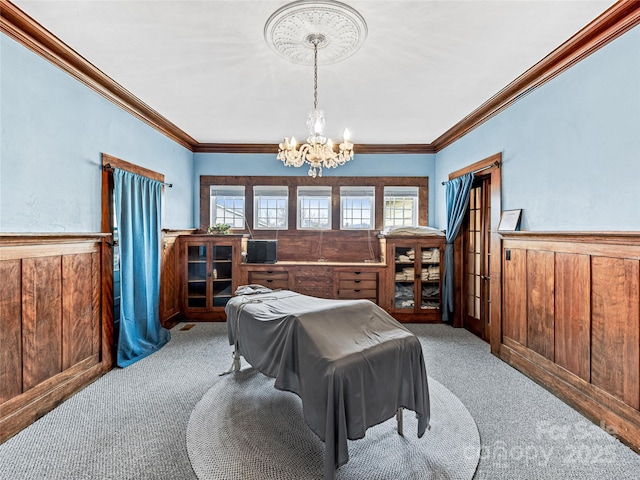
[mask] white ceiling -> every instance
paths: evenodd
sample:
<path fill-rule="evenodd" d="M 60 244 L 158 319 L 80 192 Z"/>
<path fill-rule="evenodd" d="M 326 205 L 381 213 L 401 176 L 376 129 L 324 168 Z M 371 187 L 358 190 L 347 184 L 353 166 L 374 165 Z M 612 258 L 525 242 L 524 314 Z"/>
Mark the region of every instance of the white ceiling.
<path fill-rule="evenodd" d="M 274 52 L 264 40 L 263 28 L 270 15 L 289 1 L 258 0 L 158 1 L 96 0 L 74 1 L 50 0 L 44 1 L 12 0 L 17 6 L 125 88 L 201 143 L 276 143 L 286 136 L 306 137 L 306 117 L 313 104 L 313 67 L 289 63 Z M 613 5 L 613 0 L 511 0 L 505 1 L 459 0 L 346 0 L 366 19 L 369 35 L 360 50 L 340 63 L 319 66 L 318 99 L 327 119 L 326 134 L 337 138 L 345 127 L 349 127 L 354 142 L 376 144 L 430 143 Z"/>

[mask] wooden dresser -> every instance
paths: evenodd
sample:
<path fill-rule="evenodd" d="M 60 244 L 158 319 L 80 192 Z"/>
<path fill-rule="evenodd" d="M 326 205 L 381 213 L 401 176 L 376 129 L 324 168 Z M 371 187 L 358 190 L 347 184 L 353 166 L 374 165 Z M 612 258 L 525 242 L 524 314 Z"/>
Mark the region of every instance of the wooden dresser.
<path fill-rule="evenodd" d="M 303 294 L 323 298 L 360 299 L 369 299 L 377 304 L 379 300 L 379 279 L 383 277 L 387 265 L 379 262 L 364 263 L 358 262 L 351 263 L 345 262 L 318 262 L 284 261 L 273 264 L 256 264 L 244 263 L 238 266 L 241 283 L 250 284 L 260 284 L 273 289 L 287 289 Z"/>

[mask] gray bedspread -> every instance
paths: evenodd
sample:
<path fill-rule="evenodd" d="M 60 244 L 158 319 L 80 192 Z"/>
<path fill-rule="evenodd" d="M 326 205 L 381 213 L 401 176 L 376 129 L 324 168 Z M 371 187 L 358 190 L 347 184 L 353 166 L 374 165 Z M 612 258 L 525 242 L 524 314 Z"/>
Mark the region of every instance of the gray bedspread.
<path fill-rule="evenodd" d="M 365 437 L 366 429 L 393 417 L 399 406 L 414 411 L 418 419 L 418 438 L 423 435 L 429 423 L 430 410 L 427 377 L 421 345 L 415 336 L 382 309 L 368 300 L 328 300 L 303 295 L 289 291 L 277 291 L 271 293 L 233 297 L 226 307 L 229 344 L 237 344 L 239 353 L 257 370 L 275 379 L 275 388 L 296 393 L 302 400 L 303 413 L 306 423 L 325 444 L 324 479 L 334 479 L 335 469 L 349 461 L 347 439 L 353 440 Z"/>

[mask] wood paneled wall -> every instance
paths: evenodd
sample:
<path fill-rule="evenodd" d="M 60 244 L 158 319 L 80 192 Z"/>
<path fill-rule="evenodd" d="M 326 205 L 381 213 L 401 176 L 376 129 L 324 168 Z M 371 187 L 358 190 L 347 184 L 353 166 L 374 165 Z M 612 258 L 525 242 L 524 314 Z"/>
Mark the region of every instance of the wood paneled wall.
<path fill-rule="evenodd" d="M 106 248 L 105 235 L 70 235 L 66 234 L 32 235 L 2 234 L 0 238 L 0 277 L 2 281 L 0 292 L 0 408 L 0 442 L 5 440 L 46 413 L 62 401 L 110 368 L 112 361 L 110 349 L 104 352 L 103 345 L 111 343 L 103 331 L 102 295 L 103 269 Z"/>
<path fill-rule="evenodd" d="M 335 230 L 313 231 L 289 231 L 269 232 L 253 231 L 253 239 L 272 239 L 278 237 L 278 261 L 302 261 L 313 262 L 317 261 L 342 262 L 351 262 L 380 261 L 384 254 L 380 246 L 381 242 L 376 231 L 348 230 Z"/>
<path fill-rule="evenodd" d="M 179 251 L 179 244 L 178 239 L 182 236 L 192 234 L 195 229 L 183 230 L 177 230 L 163 229 L 162 234 L 161 267 L 160 300 L 160 321 L 165 328 L 170 328 L 179 322 L 181 318 L 180 306 L 181 262 Z"/>
<path fill-rule="evenodd" d="M 563 234 L 518 232 L 503 235 L 502 263 L 503 269 L 502 341 L 499 355 L 506 361 L 542 383 L 599 424 L 605 423 L 636 450 L 640 449 L 640 233 Z"/>

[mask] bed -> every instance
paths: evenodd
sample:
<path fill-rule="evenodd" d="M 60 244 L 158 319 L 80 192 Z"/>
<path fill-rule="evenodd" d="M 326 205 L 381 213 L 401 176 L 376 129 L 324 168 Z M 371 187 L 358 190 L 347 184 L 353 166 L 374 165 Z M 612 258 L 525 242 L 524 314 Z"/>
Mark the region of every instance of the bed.
<path fill-rule="evenodd" d="M 234 345 L 235 369 L 239 368 L 239 355 L 260 372 L 275 379 L 275 388 L 295 393 L 301 398 L 304 419 L 313 432 L 325 443 L 324 478 L 330 480 L 334 478 L 336 468 L 348 462 L 347 440 L 363 439 L 368 428 L 392 418 L 401 407 L 414 411 L 418 420 L 418 437 L 422 437 L 429 424 L 430 411 L 427 377 L 421 345 L 415 336 L 378 306 L 367 300 L 327 300 L 303 295 L 290 291 L 269 291 L 265 288 L 262 293 L 232 297 L 226 307 L 229 342 Z"/>

